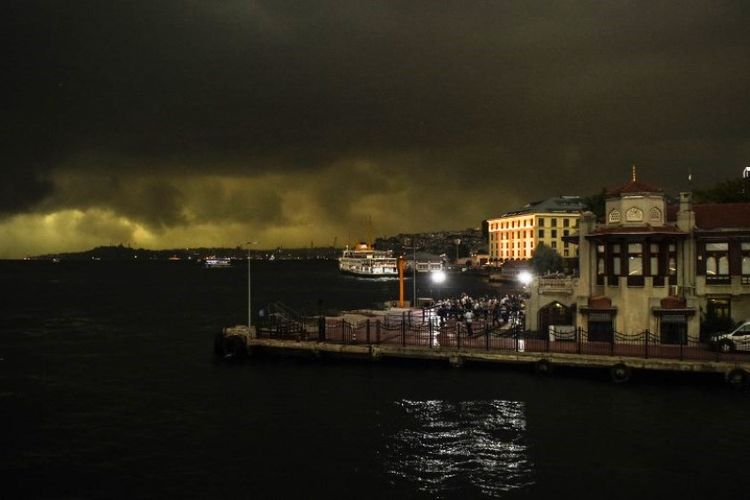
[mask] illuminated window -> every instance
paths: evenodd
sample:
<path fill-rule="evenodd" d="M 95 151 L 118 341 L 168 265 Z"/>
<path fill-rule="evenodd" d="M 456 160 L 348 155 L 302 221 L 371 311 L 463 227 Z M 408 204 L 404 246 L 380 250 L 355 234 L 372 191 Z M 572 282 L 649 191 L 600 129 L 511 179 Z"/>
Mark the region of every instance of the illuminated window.
<path fill-rule="evenodd" d="M 730 281 L 729 273 L 728 242 L 718 242 L 716 243 L 706 243 L 705 247 L 706 251 L 706 283 L 715 283 L 728 284 Z"/>
<path fill-rule="evenodd" d="M 651 243 L 650 246 L 650 275 L 655 276 L 659 275 L 659 245 Z"/>
<path fill-rule="evenodd" d="M 628 272 L 629 276 L 642 276 L 643 272 L 642 243 L 632 243 L 628 245 Z"/>

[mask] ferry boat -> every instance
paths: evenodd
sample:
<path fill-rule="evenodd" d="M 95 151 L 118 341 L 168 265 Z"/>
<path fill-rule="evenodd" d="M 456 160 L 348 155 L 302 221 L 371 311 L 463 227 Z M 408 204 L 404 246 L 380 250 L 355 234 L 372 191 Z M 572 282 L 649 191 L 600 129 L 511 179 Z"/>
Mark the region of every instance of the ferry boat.
<path fill-rule="evenodd" d="M 225 268 L 231 266 L 231 259 L 228 257 L 215 257 L 206 257 L 204 260 L 204 267 L 209 268 Z"/>
<path fill-rule="evenodd" d="M 398 259 L 392 255 L 392 251 L 388 250 L 377 250 L 365 243 L 360 243 L 352 249 L 348 247 L 343 251 L 342 255 L 339 259 L 339 267 L 340 271 L 360 276 L 380 277 L 383 276 L 398 276 Z"/>

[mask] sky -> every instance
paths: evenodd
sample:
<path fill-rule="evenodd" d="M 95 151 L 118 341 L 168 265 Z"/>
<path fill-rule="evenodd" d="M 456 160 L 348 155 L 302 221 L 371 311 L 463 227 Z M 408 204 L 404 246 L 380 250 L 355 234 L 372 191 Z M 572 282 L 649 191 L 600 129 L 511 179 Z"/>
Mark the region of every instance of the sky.
<path fill-rule="evenodd" d="M 236 246 L 252 240 L 261 248 L 340 245 L 392 234 L 478 227 L 483 220 L 533 201 L 559 195 L 588 195 L 628 181 L 633 163 L 638 165 L 639 178 L 673 193 L 692 188 L 701 188 L 739 175 L 750 160 L 750 3 L 713 1 L 596 1 L 588 2 L 480 1 L 200 1 L 196 0 L 62 1 L 6 0 L 0 3 L 0 27 L 5 37 L 2 78 L 0 217 L 0 259 L 87 249 L 97 245 L 122 244 L 156 249 L 207 246 Z"/>

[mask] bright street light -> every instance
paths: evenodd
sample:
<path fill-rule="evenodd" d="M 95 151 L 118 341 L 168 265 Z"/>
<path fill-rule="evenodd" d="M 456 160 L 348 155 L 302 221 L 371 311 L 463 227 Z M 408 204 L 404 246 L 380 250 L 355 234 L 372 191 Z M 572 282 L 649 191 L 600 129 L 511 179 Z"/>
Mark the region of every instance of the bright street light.
<path fill-rule="evenodd" d="M 531 283 L 533 277 L 531 273 L 527 271 L 523 271 L 518 274 L 518 279 L 522 285 L 527 286 Z"/>
<path fill-rule="evenodd" d="M 444 282 L 446 279 L 446 274 L 443 270 L 439 270 L 431 272 L 431 277 L 432 281 L 436 284 L 440 284 Z"/>
<path fill-rule="evenodd" d="M 446 279 L 446 273 L 442 270 L 431 271 L 430 276 L 432 282 L 438 285 L 438 289 L 440 298 L 442 301 L 442 289 L 441 285 Z"/>

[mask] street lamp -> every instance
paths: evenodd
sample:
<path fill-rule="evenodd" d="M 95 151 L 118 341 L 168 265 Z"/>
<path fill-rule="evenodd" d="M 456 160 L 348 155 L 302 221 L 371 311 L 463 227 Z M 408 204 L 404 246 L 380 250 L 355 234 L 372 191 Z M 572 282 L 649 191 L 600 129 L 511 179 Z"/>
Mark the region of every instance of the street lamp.
<path fill-rule="evenodd" d="M 403 247 L 406 249 L 412 249 L 413 251 L 412 271 L 413 277 L 413 296 L 412 307 L 416 307 L 416 289 L 417 285 L 416 278 L 416 269 L 417 265 L 416 260 L 416 242 L 413 236 L 411 239 L 411 247 L 407 246 Z"/>
<path fill-rule="evenodd" d="M 531 282 L 533 278 L 532 274 L 527 271 L 523 271 L 518 274 L 518 279 L 521 284 L 525 287 L 527 287 Z"/>
<path fill-rule="evenodd" d="M 443 270 L 439 270 L 431 272 L 431 278 L 432 282 L 438 285 L 439 293 L 441 300 L 442 298 L 442 292 L 441 287 L 442 283 L 446 280 L 446 274 Z"/>
<path fill-rule="evenodd" d="M 251 275 L 251 259 L 250 246 L 259 243 L 256 241 L 249 241 L 244 243 L 247 245 L 247 258 L 248 280 L 248 329 L 252 331 L 252 314 Z"/>

